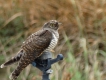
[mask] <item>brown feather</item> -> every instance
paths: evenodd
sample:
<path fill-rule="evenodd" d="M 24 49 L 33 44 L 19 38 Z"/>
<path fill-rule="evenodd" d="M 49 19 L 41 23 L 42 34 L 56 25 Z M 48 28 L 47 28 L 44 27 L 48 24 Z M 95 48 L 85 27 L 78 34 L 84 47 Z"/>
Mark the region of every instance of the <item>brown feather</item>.
<path fill-rule="evenodd" d="M 15 57 L 14 57 L 3 64 L 2 64 L 1 68 L 8 66 L 19 61 L 23 53 L 23 50 L 20 50 Z"/>
<path fill-rule="evenodd" d="M 32 62 L 38 57 L 39 57 L 44 50 L 48 47 L 51 41 L 52 37 L 52 33 L 47 30 L 45 30 L 40 32 L 39 31 L 39 35 L 37 32 L 37 35 L 31 35 L 30 38 L 28 38 L 22 46 L 22 48 L 25 52 L 25 53 L 21 58 L 16 69 L 12 72 L 11 78 L 15 80 L 22 70 Z M 34 34 L 36 34 L 35 32 Z"/>

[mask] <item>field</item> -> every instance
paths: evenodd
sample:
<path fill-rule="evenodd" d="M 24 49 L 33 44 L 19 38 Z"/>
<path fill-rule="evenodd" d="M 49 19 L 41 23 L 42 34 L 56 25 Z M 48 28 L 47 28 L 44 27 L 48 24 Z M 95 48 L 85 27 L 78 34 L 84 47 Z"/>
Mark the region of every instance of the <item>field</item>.
<path fill-rule="evenodd" d="M 61 52 L 64 56 L 64 60 L 57 63 L 52 66 L 52 68 L 54 72 L 50 75 L 50 79 L 53 80 L 106 80 L 106 0 L 0 0 L 0 65 L 4 62 L 10 59 L 17 53 L 21 46 L 23 41 L 31 34 L 42 28 L 43 24 L 48 21 L 53 19 L 57 20 L 62 23 L 59 30 L 60 36 L 58 44 L 55 49 L 54 55 L 53 53 L 54 59 Z M 24 70 L 23 70 L 17 80 L 41 80 L 42 72 L 31 65 L 30 65 Z M 17 64 L 17 63 L 12 65 L 11 66 L 0 69 L 0 80 L 9 80 L 9 76 L 11 73 L 15 68 Z"/>

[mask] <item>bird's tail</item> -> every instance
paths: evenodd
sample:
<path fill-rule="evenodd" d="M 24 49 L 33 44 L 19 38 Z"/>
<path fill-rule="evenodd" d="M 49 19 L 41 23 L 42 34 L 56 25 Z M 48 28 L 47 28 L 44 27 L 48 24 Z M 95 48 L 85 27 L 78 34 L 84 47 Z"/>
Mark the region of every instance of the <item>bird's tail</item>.
<path fill-rule="evenodd" d="M 12 74 L 10 75 L 10 77 L 9 77 L 11 80 L 16 80 L 20 73 L 21 73 L 22 70 L 24 69 L 25 67 L 27 67 L 30 63 L 33 62 L 36 57 L 36 56 L 34 56 L 34 54 L 31 53 L 23 54 L 24 56 L 21 57 L 20 61 L 18 62 L 18 65 L 15 70 L 12 72 Z M 36 54 L 36 53 L 35 54 Z"/>
<path fill-rule="evenodd" d="M 23 50 L 20 50 L 15 57 L 14 57 L 0 66 L 2 68 L 3 68 L 12 64 L 20 60 L 21 56 L 22 56 Z"/>

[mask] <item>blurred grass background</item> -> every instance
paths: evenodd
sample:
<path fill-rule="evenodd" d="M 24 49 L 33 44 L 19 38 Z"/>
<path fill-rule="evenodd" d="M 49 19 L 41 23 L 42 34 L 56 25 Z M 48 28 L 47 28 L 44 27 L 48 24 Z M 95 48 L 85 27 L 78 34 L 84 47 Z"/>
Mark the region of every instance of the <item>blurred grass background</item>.
<path fill-rule="evenodd" d="M 106 80 L 106 0 L 0 0 L 0 64 L 1 64 L 9 59 L 16 54 L 18 50 L 19 50 L 22 43 L 30 34 L 40 29 L 44 23 L 52 19 L 55 19 L 62 23 L 59 30 L 60 36 L 59 42 L 56 48 L 55 47 L 55 52 L 54 56 L 55 58 L 58 53 L 62 53 L 64 56 L 64 60 L 60 62 L 53 65 L 52 68 L 55 72 L 50 76 L 51 80 Z M 41 76 L 42 74 L 39 70 L 35 68 L 30 65 L 21 73 L 18 79 L 19 80 L 41 80 Z M 0 70 L 0 79 L 3 80 L 9 80 L 9 76 L 16 66 L 16 64 L 12 65 L 12 66 L 1 69 Z"/>

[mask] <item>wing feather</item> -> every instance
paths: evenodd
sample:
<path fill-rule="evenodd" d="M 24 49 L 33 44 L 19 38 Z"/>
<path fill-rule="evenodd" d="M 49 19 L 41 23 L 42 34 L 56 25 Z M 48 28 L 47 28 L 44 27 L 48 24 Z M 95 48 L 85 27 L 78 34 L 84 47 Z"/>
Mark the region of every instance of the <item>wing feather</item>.
<path fill-rule="evenodd" d="M 25 42 L 24 42 L 22 46 L 23 50 L 25 50 L 27 52 L 33 53 L 34 51 L 39 50 L 42 52 L 43 51 L 48 47 L 52 39 L 52 33 L 50 31 L 46 30 L 41 30 L 37 32 L 28 37 Z"/>

